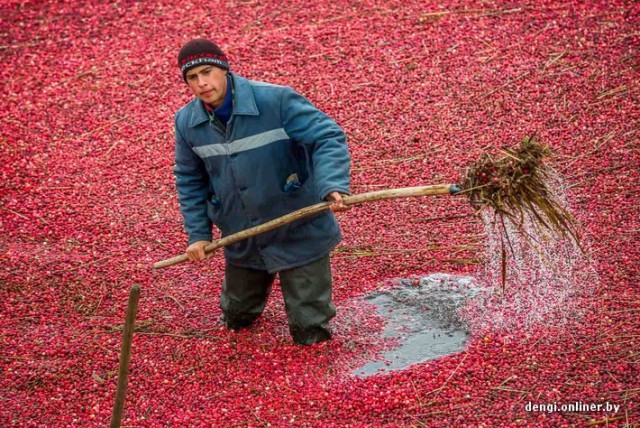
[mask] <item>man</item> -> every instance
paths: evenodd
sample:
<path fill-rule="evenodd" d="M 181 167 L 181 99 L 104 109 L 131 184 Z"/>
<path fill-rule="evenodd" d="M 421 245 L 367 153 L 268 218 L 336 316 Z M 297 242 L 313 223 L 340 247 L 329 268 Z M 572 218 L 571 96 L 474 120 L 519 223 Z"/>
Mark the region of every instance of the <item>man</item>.
<path fill-rule="evenodd" d="M 224 236 L 258 225 L 298 209 L 326 200 L 333 200 L 330 209 L 334 212 L 347 210 L 341 195 L 349 193 L 349 155 L 344 132 L 334 121 L 291 88 L 248 80 L 230 72 L 228 59 L 218 46 L 206 39 L 194 39 L 184 45 L 177 56 L 183 78 L 196 98 L 177 112 L 175 119 L 175 173 L 181 211 L 190 241 L 186 252 L 191 262 L 205 259 L 204 247 L 212 241 L 212 224 L 216 225 Z M 308 345 L 330 339 L 329 321 L 336 313 L 331 297 L 332 288 L 329 253 L 342 238 L 333 212 L 325 212 L 225 247 L 225 273 L 220 300 L 224 323 L 234 330 L 250 326 L 263 312 L 275 275 L 279 274 L 291 334 L 294 342 Z"/>

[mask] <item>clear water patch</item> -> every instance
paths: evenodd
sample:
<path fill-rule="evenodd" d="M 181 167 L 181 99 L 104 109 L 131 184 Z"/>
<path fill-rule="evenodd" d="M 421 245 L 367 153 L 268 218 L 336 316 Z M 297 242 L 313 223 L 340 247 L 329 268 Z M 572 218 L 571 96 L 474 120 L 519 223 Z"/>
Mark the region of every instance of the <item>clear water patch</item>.
<path fill-rule="evenodd" d="M 468 300 L 478 294 L 479 288 L 472 277 L 465 277 L 439 273 L 423 277 L 419 281 L 407 280 L 400 280 L 398 286 L 387 290 L 374 292 L 364 297 L 364 303 L 373 306 L 376 312 L 385 322 L 382 339 L 394 345 L 376 359 L 368 362 L 353 372 L 356 376 L 363 377 L 396 370 L 402 370 L 414 364 L 456 353 L 464 350 L 469 336 L 465 322 L 460 317 L 459 312 Z"/>

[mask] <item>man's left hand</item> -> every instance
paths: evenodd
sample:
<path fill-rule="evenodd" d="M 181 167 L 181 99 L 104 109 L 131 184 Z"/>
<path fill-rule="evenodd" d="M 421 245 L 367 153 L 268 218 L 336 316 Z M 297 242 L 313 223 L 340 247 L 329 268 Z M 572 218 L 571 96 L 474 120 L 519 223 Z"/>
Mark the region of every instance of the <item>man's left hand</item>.
<path fill-rule="evenodd" d="M 350 209 L 351 207 L 344 204 L 343 196 L 338 192 L 332 192 L 327 196 L 326 201 L 334 201 L 329 207 L 331 211 L 335 212 L 346 211 Z"/>

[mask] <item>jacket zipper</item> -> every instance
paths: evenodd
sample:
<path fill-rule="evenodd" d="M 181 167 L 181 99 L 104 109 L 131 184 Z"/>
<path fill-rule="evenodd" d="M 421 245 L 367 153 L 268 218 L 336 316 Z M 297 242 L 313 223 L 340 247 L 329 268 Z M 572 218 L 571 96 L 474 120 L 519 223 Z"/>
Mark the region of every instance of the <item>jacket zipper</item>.
<path fill-rule="evenodd" d="M 214 112 L 208 113 L 210 121 L 209 121 L 211 126 L 215 125 L 224 137 L 227 142 L 229 141 L 229 135 L 230 135 L 229 131 L 231 123 L 233 119 L 233 106 L 232 109 L 232 113 L 226 126 L 216 117 Z M 235 90 L 232 77 L 230 80 L 231 84 L 232 106 L 235 104 Z"/>
<path fill-rule="evenodd" d="M 215 126 L 226 138 L 226 127 L 216 116 L 215 118 L 215 114 L 210 114 L 209 116 L 210 120 L 210 122 L 209 120 L 211 126 Z"/>

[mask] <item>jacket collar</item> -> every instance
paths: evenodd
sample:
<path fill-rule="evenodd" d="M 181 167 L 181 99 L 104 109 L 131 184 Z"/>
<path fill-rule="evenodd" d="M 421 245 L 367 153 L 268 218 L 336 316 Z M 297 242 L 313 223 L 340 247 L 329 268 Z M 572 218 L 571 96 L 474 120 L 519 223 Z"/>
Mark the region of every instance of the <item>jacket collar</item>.
<path fill-rule="evenodd" d="M 256 116 L 259 114 L 250 82 L 245 78 L 236 75 L 230 72 L 235 94 L 233 101 L 233 108 L 232 115 L 249 115 Z M 189 126 L 194 127 L 204 122 L 210 121 L 205 107 L 201 100 L 196 99 L 191 102 L 191 114 Z"/>
<path fill-rule="evenodd" d="M 233 109 L 233 114 L 257 116 L 259 113 L 255 100 L 254 94 L 249 80 L 240 76 L 230 73 L 234 86 L 235 93 Z"/>

